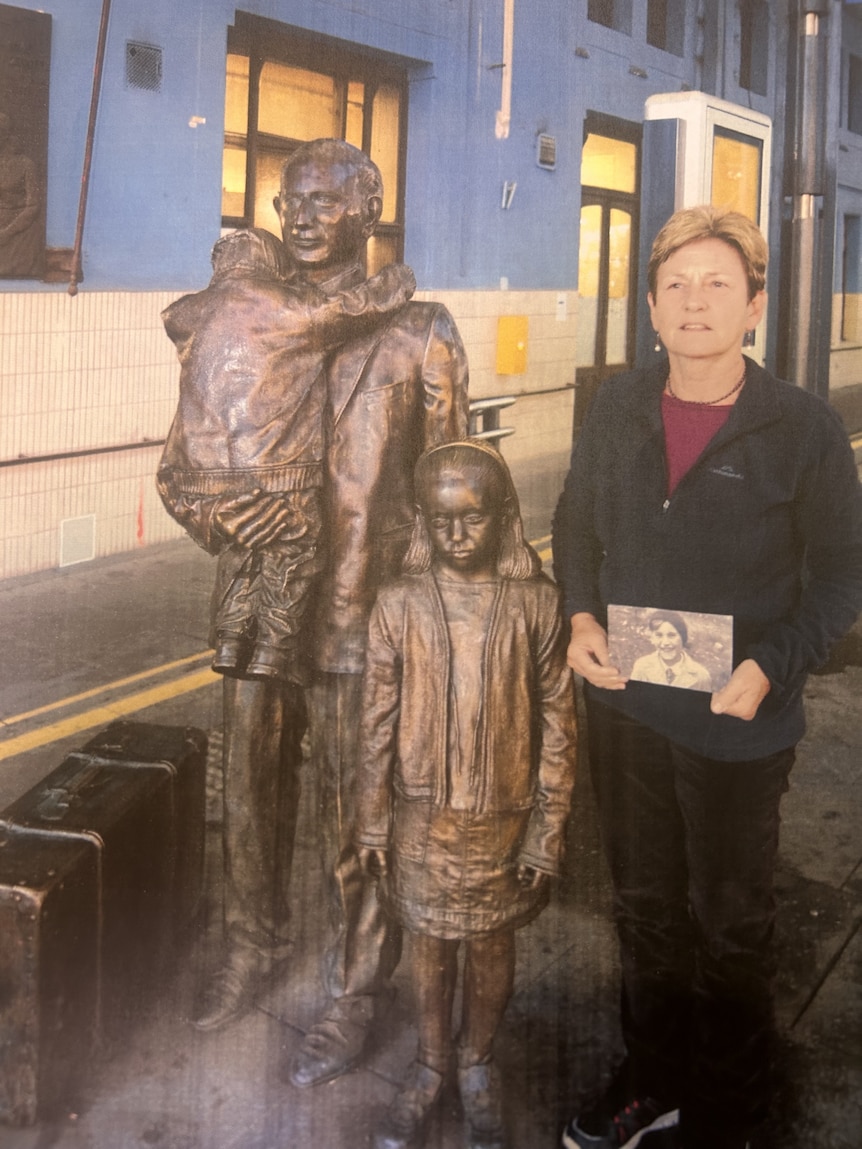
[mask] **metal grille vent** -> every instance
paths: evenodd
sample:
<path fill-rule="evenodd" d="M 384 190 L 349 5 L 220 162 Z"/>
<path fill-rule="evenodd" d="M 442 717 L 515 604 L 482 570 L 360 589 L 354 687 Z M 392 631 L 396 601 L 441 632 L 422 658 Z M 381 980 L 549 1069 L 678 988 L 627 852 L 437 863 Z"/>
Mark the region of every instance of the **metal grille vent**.
<path fill-rule="evenodd" d="M 126 81 L 128 86 L 153 91 L 160 91 L 162 79 L 162 49 L 156 46 L 135 42 L 126 42 Z"/>
<path fill-rule="evenodd" d="M 556 138 L 542 133 L 538 138 L 537 145 L 537 162 L 538 166 L 551 170 L 555 169 L 556 163 Z"/>

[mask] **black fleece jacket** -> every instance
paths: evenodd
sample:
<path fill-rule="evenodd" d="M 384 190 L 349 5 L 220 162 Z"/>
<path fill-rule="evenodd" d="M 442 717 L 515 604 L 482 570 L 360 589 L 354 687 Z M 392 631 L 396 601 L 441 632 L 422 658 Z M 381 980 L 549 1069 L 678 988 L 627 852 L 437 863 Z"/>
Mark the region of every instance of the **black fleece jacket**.
<path fill-rule="evenodd" d="M 805 731 L 801 695 L 808 671 L 825 662 L 832 644 L 850 628 L 862 606 L 862 495 L 847 434 L 837 414 L 816 396 L 783 382 L 748 360 L 746 384 L 726 423 L 668 498 L 661 398 L 668 364 L 621 375 L 604 383 L 580 434 L 553 524 L 554 573 L 563 590 L 565 614 L 588 611 L 606 626 L 609 603 L 733 615 L 735 664 L 752 657 L 771 681 L 771 689 L 752 722 L 709 712 L 709 695 L 633 681 L 620 693 L 586 686 L 594 698 L 622 710 L 681 745 L 718 760 L 745 761 L 794 745 Z"/>

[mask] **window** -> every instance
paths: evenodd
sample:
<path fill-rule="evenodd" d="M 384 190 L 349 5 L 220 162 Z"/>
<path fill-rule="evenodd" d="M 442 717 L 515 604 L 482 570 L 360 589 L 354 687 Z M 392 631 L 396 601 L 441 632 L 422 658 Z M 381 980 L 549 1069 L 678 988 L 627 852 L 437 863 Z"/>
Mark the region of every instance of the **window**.
<path fill-rule="evenodd" d="M 768 6 L 765 0 L 739 0 L 740 22 L 739 86 L 761 95 L 767 95 L 768 52 L 769 36 L 769 19 Z"/>
<path fill-rule="evenodd" d="M 685 7 L 684 0 L 647 0 L 647 43 L 657 48 L 682 56 L 684 49 L 685 17 Z"/>
<path fill-rule="evenodd" d="M 368 272 L 403 256 L 403 184 L 407 86 L 406 70 L 383 58 L 355 54 L 321 38 L 313 38 L 273 22 L 237 13 L 237 25 L 229 29 L 228 43 L 222 200 L 223 227 L 258 226 L 279 234 L 280 226 L 272 202 L 279 189 L 281 167 L 301 142 L 321 137 L 342 138 L 367 152 L 379 167 L 385 184 L 382 218 L 368 246 Z"/>
<path fill-rule="evenodd" d="M 0 279 L 40 279 L 45 271 L 45 222 L 48 146 L 48 120 L 51 44 L 51 16 L 0 3 L 0 165 Z"/>
<path fill-rule="evenodd" d="M 845 215 L 844 220 L 844 244 L 842 266 L 842 307 L 841 336 L 842 340 L 853 342 L 862 342 L 862 217 L 855 215 Z"/>
<path fill-rule="evenodd" d="M 575 429 L 579 428 L 604 378 L 633 365 L 638 206 L 639 202 L 639 127 L 591 112 L 587 117 L 581 164 L 581 209 L 579 227 L 578 326 L 576 361 Z"/>
<path fill-rule="evenodd" d="M 850 131 L 862 135 L 862 57 L 850 54 L 848 72 L 847 119 L 847 126 Z"/>
<path fill-rule="evenodd" d="M 630 35 L 632 15 L 631 0 L 588 0 L 587 9 L 588 20 Z"/>
<path fill-rule="evenodd" d="M 711 203 L 716 206 L 731 209 L 740 212 L 756 223 L 760 223 L 761 174 L 763 163 L 763 141 L 716 126 L 713 139 L 712 162 Z"/>

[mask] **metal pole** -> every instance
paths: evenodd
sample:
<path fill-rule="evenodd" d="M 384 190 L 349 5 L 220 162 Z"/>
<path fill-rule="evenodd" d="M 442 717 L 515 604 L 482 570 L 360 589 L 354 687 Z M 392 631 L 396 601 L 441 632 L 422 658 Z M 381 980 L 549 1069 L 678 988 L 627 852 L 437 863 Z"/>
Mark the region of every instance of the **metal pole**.
<path fill-rule="evenodd" d="M 819 369 L 819 298 L 823 287 L 821 270 L 823 182 L 823 159 L 826 124 L 825 74 L 823 57 L 824 41 L 820 16 L 829 12 L 829 5 L 821 0 L 802 0 L 799 6 L 792 194 L 791 251 L 791 301 L 790 312 L 792 327 L 788 351 L 788 376 L 797 385 L 816 392 L 828 384 Z"/>
<path fill-rule="evenodd" d="M 68 291 L 71 296 L 77 295 L 77 285 L 82 279 L 82 244 L 96 121 L 100 92 L 111 0 L 103 0 L 93 77 L 93 82 L 88 123 L 76 229 Z"/>

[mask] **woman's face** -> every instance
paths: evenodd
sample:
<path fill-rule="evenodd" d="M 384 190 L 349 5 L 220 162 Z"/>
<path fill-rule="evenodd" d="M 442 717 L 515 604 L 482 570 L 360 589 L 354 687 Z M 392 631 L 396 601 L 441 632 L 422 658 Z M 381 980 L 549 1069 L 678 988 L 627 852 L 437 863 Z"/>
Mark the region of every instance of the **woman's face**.
<path fill-rule="evenodd" d="M 722 240 L 710 238 L 686 244 L 673 253 L 658 269 L 655 295 L 648 295 L 651 320 L 669 354 L 694 359 L 717 357 L 739 348 L 746 330 L 753 329 L 762 316 L 766 300 L 765 292 L 760 292 L 750 301 L 748 297 L 749 287 L 744 263 L 738 251 Z"/>
<path fill-rule="evenodd" d="M 651 630 L 650 637 L 661 659 L 666 662 L 671 663 L 677 660 L 682 653 L 683 643 L 681 635 L 671 623 L 663 621 L 655 628 Z"/>
<path fill-rule="evenodd" d="M 466 469 L 460 472 L 445 471 L 430 482 L 424 494 L 422 509 L 435 554 L 435 566 L 446 568 L 449 574 L 466 581 L 476 581 L 492 577 L 495 569 L 502 517 L 499 500 L 477 474 Z"/>

